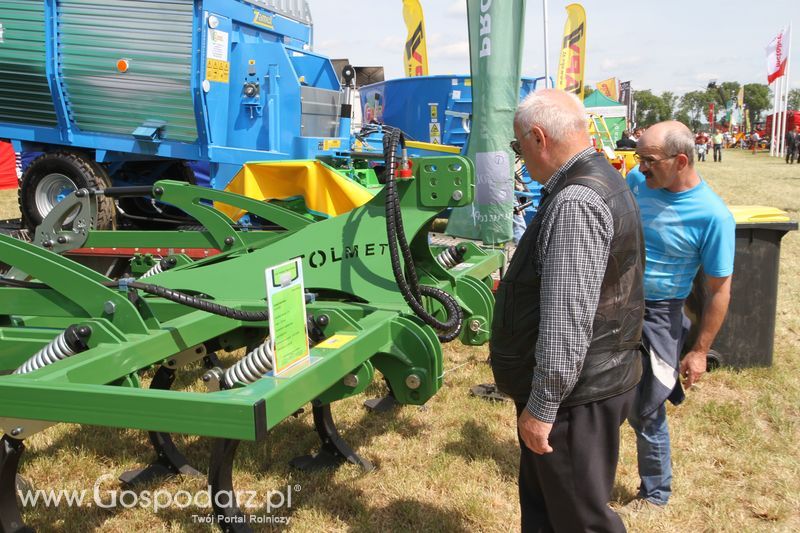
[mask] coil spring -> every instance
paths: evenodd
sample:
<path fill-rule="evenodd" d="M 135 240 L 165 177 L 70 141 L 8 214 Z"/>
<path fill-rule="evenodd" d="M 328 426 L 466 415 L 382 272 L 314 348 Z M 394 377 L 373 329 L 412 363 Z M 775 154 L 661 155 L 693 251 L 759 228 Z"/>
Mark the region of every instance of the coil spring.
<path fill-rule="evenodd" d="M 86 326 L 82 326 L 72 325 L 54 339 L 26 361 L 25 363 L 14 371 L 14 374 L 26 374 L 42 368 L 48 365 L 76 354 L 89 348 L 83 340 L 91 334 L 91 329 Z"/>
<path fill-rule="evenodd" d="M 162 259 L 143 274 L 141 275 L 139 279 L 147 278 L 163 272 L 172 268 L 176 265 L 177 262 L 175 258 L 166 258 Z"/>
<path fill-rule="evenodd" d="M 443 268 L 448 269 L 452 268 L 463 261 L 464 256 L 466 249 L 463 245 L 459 246 L 452 245 L 448 247 L 436 256 L 436 260 Z"/>
<path fill-rule="evenodd" d="M 263 343 L 248 353 L 240 360 L 232 366 L 225 370 L 223 379 L 226 387 L 231 388 L 238 382 L 248 384 L 253 383 L 261 378 L 268 372 L 274 368 L 274 350 L 271 340 L 268 336 Z"/>

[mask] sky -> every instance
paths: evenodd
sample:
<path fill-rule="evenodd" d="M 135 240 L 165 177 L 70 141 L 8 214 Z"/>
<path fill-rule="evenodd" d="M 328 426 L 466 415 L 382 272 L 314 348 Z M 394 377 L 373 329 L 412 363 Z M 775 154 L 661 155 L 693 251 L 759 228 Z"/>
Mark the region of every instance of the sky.
<path fill-rule="evenodd" d="M 627 0 L 583 0 L 587 18 L 586 84 L 591 84 L 615 76 L 621 81 L 631 80 L 633 90 L 652 89 L 656 94 L 668 90 L 677 94 L 704 89 L 710 80 L 766 83 L 766 46 L 782 27 L 795 22 L 791 59 L 795 64 L 790 67 L 791 88 L 800 88 L 800 0 Z M 404 76 L 402 53 L 407 31 L 402 17 L 402 0 L 308 0 L 314 21 L 314 51 L 332 58 L 348 58 L 354 66 L 384 66 L 386 79 Z M 425 16 L 430 74 L 469 74 L 469 54 L 466 0 L 421 0 Z M 522 76 L 544 76 L 544 47 L 543 0 L 527 0 Z M 550 76 L 555 79 L 561 37 L 566 16 L 565 6 L 572 2 L 564 0 L 547 0 Z"/>

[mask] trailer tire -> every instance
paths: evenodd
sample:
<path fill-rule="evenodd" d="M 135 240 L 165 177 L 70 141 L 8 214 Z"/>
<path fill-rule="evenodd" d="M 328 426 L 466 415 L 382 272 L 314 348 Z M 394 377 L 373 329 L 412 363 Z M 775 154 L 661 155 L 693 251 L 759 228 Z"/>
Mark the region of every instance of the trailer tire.
<path fill-rule="evenodd" d="M 104 167 L 85 154 L 60 150 L 45 153 L 33 160 L 22 176 L 18 196 L 19 205 L 23 226 L 32 232 L 39 225 L 55 204 L 72 191 L 83 188 L 94 189 L 103 189 L 111 186 L 111 179 Z M 115 212 L 113 199 L 100 197 L 98 201 L 98 211 L 95 223 L 95 229 L 110 229 L 114 228 Z"/>
<path fill-rule="evenodd" d="M 120 223 L 128 224 L 137 229 L 165 229 L 163 222 L 155 220 L 146 220 L 126 216 L 129 214 L 137 217 L 176 218 L 176 225 L 183 219 L 190 218 L 184 212 L 173 206 L 166 204 L 158 204 L 161 212 L 156 209 L 149 198 L 137 197 L 119 198 L 120 216 Z M 151 168 L 155 165 L 150 161 L 133 161 L 125 163 L 113 176 L 114 182 L 139 183 L 151 183 L 156 180 L 166 179 L 184 182 L 195 185 L 196 181 L 194 172 L 185 161 L 173 160 L 155 176 Z"/>

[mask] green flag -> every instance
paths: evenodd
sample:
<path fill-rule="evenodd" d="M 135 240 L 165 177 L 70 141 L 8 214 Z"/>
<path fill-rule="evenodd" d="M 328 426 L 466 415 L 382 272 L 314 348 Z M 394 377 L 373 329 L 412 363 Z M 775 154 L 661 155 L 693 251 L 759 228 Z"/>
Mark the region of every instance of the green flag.
<path fill-rule="evenodd" d="M 514 157 L 508 143 L 514 138 L 513 117 L 519 101 L 521 58 L 525 9 L 525 0 L 467 0 L 470 45 L 472 88 L 472 121 L 466 156 L 475 163 L 476 173 L 475 202 L 470 206 L 454 209 L 450 217 L 446 234 L 480 240 L 487 244 L 500 244 L 513 239 L 512 218 L 514 201 L 513 186 Z"/>

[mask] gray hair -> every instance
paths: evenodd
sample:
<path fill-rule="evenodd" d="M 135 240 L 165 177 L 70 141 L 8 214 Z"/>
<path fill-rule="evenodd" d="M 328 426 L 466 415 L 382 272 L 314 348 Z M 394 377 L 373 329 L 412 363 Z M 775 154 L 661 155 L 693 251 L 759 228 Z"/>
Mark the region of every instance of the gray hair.
<path fill-rule="evenodd" d="M 676 156 L 683 153 L 688 159 L 690 168 L 694 166 L 695 142 L 695 138 L 689 129 L 684 126 L 683 128 L 672 128 L 666 131 L 663 138 L 663 149 L 666 155 L 672 156 Z"/>
<path fill-rule="evenodd" d="M 519 105 L 515 115 L 515 120 L 527 130 L 537 126 L 541 128 L 547 135 L 555 139 L 563 139 L 578 132 L 587 133 L 588 120 L 586 111 L 580 100 L 573 94 L 553 89 L 542 89 L 529 94 Z"/>

